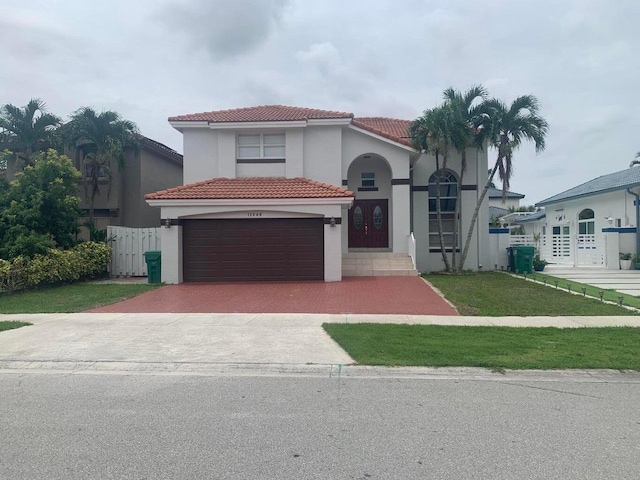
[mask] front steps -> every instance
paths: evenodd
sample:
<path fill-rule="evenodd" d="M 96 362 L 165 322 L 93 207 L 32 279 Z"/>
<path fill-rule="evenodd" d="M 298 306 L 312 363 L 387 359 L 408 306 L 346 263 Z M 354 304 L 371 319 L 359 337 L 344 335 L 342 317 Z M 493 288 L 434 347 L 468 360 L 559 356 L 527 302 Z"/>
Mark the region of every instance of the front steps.
<path fill-rule="evenodd" d="M 414 267 L 411 259 L 407 254 L 388 252 L 350 252 L 342 255 L 342 276 L 414 276 L 419 274 Z"/>

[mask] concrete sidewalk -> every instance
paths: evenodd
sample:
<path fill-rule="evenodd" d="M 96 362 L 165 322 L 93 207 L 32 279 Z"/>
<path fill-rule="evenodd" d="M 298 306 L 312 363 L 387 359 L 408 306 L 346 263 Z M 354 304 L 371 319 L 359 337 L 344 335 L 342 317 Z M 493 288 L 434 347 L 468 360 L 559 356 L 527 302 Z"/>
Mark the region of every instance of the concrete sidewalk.
<path fill-rule="evenodd" d="M 168 314 L 78 313 L 74 314 L 32 314 L 0 315 L 0 321 L 14 320 L 30 322 L 34 325 L 0 333 L 0 369 L 59 369 L 71 371 L 91 369 L 104 371 L 179 370 L 183 373 L 242 365 L 274 366 L 347 365 L 354 362 L 321 328 L 322 323 L 381 323 L 474 326 L 554 327 L 563 328 L 606 326 L 627 326 L 640 327 L 640 316 L 608 317 L 484 317 L 395 315 L 301 314 Z"/>

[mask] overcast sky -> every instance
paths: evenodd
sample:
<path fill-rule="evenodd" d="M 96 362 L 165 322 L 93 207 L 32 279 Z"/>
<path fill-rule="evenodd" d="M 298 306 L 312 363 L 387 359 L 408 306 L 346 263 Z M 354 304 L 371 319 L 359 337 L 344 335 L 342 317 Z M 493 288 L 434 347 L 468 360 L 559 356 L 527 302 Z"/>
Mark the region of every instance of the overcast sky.
<path fill-rule="evenodd" d="M 88 0 L 0 0 L 0 102 L 23 106 L 34 96 L 45 100 L 51 112 L 64 117 L 81 106 L 115 110 L 138 124 L 142 133 L 182 152 L 182 136 L 168 125 L 167 116 L 246 106 L 280 104 L 353 112 L 357 116 L 385 116 L 412 120 L 441 101 L 442 90 L 450 86 L 464 90 L 477 83 L 487 86 L 491 95 L 509 103 L 518 95 L 535 94 L 551 127 L 546 150 L 537 156 L 529 144 L 517 151 L 511 190 L 527 195 L 524 203 L 531 204 L 603 174 L 625 169 L 640 149 L 640 1 L 538 0 L 429 1 L 425 0 Z"/>

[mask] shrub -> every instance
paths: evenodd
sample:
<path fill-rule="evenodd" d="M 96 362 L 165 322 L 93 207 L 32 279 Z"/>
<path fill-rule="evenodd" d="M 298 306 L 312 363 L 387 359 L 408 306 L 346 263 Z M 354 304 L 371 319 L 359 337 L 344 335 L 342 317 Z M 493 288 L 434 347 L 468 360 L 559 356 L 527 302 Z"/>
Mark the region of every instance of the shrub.
<path fill-rule="evenodd" d="M 30 259 L 20 256 L 10 261 L 0 260 L 0 291 L 13 291 L 48 284 L 74 281 L 83 278 L 96 276 L 106 272 L 111 258 L 111 248 L 104 243 L 84 242 L 71 249 L 63 251 L 51 248 L 45 255 L 36 255 Z"/>

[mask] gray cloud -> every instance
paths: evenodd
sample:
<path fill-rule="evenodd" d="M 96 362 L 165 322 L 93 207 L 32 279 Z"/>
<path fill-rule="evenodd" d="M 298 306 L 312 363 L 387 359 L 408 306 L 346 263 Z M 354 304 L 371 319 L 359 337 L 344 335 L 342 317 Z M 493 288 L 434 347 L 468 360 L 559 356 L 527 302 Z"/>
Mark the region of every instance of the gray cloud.
<path fill-rule="evenodd" d="M 281 19 L 289 0 L 191 0 L 186 3 L 171 5 L 164 10 L 160 17 L 165 24 L 187 36 L 190 40 L 190 45 L 196 48 L 204 48 L 214 60 L 223 60 L 237 57 L 252 51 L 264 42 Z"/>

